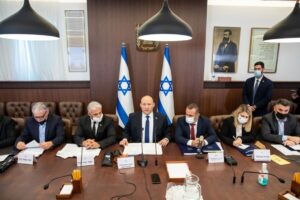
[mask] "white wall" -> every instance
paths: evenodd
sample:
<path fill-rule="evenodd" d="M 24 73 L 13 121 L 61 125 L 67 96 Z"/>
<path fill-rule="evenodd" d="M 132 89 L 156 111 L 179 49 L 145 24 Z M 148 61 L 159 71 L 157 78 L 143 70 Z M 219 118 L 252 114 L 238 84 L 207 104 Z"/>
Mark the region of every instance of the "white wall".
<path fill-rule="evenodd" d="M 216 73 L 216 76 L 228 76 L 232 77 L 232 81 L 243 81 L 252 76 L 252 73 L 248 73 L 248 62 L 251 30 L 251 28 L 269 28 L 287 16 L 292 11 L 293 7 L 262 7 L 240 6 L 226 6 L 208 5 L 207 16 L 206 41 L 205 50 L 205 59 L 204 80 L 211 80 L 212 47 L 213 45 L 213 30 L 214 26 L 241 27 L 240 42 L 238 57 L 238 66 L 237 73 Z M 300 43 L 295 43 L 293 44 L 280 44 L 277 67 L 277 73 L 269 73 L 265 75 L 274 81 L 300 81 Z"/>

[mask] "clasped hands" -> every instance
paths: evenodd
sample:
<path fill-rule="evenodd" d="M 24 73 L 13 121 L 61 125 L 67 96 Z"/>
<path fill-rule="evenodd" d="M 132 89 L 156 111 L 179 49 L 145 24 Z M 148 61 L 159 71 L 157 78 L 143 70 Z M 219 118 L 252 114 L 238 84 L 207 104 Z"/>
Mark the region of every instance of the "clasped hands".
<path fill-rule="evenodd" d="M 100 144 L 98 143 L 93 139 L 86 139 L 88 140 L 84 140 L 82 143 L 82 146 L 88 148 L 86 149 L 91 149 L 100 148 Z"/>
<path fill-rule="evenodd" d="M 296 145 L 300 143 L 300 137 L 294 136 L 289 136 L 288 135 L 287 140 L 286 139 L 283 143 L 283 145 L 288 146 L 292 146 Z"/>
<path fill-rule="evenodd" d="M 169 142 L 170 141 L 166 138 L 165 138 L 161 140 L 160 139 L 159 144 L 163 147 L 167 146 L 167 145 Z M 124 139 L 123 139 L 118 143 L 122 146 L 124 146 L 128 145 L 128 141 L 125 137 Z"/>

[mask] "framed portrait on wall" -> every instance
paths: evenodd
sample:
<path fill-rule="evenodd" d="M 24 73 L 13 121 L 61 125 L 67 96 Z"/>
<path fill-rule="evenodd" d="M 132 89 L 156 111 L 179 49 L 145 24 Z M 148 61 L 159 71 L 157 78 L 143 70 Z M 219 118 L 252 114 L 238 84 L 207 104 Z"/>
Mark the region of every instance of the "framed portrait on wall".
<path fill-rule="evenodd" d="M 264 33 L 269 29 L 267 28 L 252 28 L 251 30 L 250 47 L 249 56 L 248 67 L 248 71 L 249 73 L 254 72 L 254 66 L 255 62 L 260 61 L 264 62 L 265 66 L 264 73 L 276 73 L 278 56 L 279 48 L 279 44 L 277 43 L 267 43 L 263 41 L 263 37 Z"/>
<path fill-rule="evenodd" d="M 214 27 L 213 36 L 213 48 L 212 59 L 212 70 L 213 72 L 228 73 L 235 73 L 237 72 L 238 60 L 238 53 L 240 38 L 240 32 L 241 28 L 239 27 Z"/>

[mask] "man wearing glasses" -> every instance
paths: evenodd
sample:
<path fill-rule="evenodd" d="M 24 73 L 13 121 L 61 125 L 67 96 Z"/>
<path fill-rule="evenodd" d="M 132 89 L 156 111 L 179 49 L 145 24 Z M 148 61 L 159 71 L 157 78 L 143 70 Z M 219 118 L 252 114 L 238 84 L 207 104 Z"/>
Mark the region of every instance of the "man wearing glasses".
<path fill-rule="evenodd" d="M 52 148 L 56 147 L 64 142 L 64 132 L 62 118 L 54 114 L 49 113 L 49 110 L 45 104 L 41 102 L 36 102 L 32 107 L 32 112 L 33 116 L 26 120 L 25 127 L 21 135 L 17 139 L 15 144 L 18 150 L 22 150 L 26 149 L 26 143 L 30 142 L 33 140 L 37 141 L 40 145 L 40 147 L 46 150 Z"/>

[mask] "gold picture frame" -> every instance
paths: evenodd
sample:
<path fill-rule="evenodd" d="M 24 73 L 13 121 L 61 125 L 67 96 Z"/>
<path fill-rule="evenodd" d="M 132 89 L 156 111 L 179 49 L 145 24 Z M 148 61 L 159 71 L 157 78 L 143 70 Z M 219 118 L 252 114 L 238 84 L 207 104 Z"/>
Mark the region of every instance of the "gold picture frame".
<path fill-rule="evenodd" d="M 261 61 L 265 63 L 264 73 L 276 73 L 277 67 L 279 48 L 279 44 L 277 43 L 267 43 L 263 41 L 263 37 L 264 33 L 269 29 L 267 28 L 251 28 L 250 45 L 248 64 L 248 73 L 253 73 L 254 71 L 254 66 L 255 62 Z"/>
<path fill-rule="evenodd" d="M 138 39 L 138 34 L 139 24 L 137 24 L 136 27 L 136 46 L 137 50 L 142 51 L 158 51 L 156 50 L 160 49 L 160 43 L 156 41 L 147 41 Z"/>

